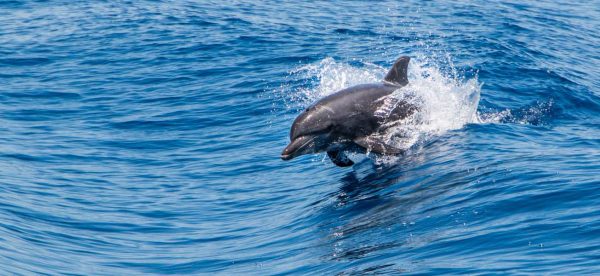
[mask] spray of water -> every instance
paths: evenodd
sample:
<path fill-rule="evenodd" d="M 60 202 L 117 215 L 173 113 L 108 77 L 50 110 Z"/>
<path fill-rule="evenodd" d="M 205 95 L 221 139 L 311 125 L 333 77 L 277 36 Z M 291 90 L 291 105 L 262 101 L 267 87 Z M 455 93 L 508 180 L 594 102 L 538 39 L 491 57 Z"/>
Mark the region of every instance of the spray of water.
<path fill-rule="evenodd" d="M 459 77 L 455 71 L 450 74 L 444 74 L 439 68 L 427 65 L 415 59 L 409 68 L 409 84 L 392 94 L 395 98 L 407 101 L 418 108 L 418 112 L 391 128 L 387 133 L 390 143 L 402 148 L 407 149 L 420 142 L 425 141 L 434 136 L 440 135 L 447 131 L 462 128 L 465 124 L 478 122 L 477 109 L 480 96 L 481 86 L 476 78 L 465 80 Z M 392 137 L 399 137 L 395 141 Z"/>
<path fill-rule="evenodd" d="M 517 109 L 506 109 L 499 111 L 478 112 L 478 119 L 480 123 L 508 123 L 528 125 L 546 125 L 551 118 L 550 117 L 554 110 L 554 99 L 548 99 L 544 101 L 537 101 L 533 103 Z"/>

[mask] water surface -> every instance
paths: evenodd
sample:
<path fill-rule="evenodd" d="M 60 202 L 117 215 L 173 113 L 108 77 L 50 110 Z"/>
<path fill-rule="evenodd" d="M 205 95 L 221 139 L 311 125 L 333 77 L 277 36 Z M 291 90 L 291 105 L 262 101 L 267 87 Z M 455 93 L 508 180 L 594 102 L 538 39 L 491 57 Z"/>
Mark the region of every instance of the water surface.
<path fill-rule="evenodd" d="M 56 1 L 2 1 L 0 10 L 0 270 L 7 274 L 255 274 L 447 274 L 520 273 L 543 274 L 593 274 L 600 270 L 600 34 L 600 2 L 580 4 L 564 1 L 515 1 L 455 3 L 451 1 L 366 2 L 214 1 Z M 397 57 L 411 55 L 411 91 L 427 97 L 428 124 L 414 127 L 414 142 L 406 156 L 392 160 L 356 156 L 358 163 L 353 168 L 337 168 L 322 155 L 304 156 L 285 163 L 279 159 L 294 117 L 310 102 L 355 83 L 378 81 Z"/>

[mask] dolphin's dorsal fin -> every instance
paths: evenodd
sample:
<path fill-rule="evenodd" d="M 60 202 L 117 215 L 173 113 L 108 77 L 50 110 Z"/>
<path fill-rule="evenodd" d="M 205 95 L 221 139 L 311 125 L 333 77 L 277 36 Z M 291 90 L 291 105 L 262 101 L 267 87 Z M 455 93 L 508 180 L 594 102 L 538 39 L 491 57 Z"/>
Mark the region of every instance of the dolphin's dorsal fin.
<path fill-rule="evenodd" d="M 396 60 L 396 61 L 390 70 L 387 74 L 384 79 L 385 82 L 394 85 L 400 85 L 402 86 L 408 84 L 407 70 L 410 59 L 410 57 L 404 56 Z"/>

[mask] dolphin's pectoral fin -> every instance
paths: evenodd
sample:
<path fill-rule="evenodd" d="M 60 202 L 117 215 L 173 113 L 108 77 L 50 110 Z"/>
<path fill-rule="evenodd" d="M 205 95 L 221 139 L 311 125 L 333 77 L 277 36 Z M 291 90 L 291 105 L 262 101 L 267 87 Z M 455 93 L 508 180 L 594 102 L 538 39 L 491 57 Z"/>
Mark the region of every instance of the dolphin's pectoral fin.
<path fill-rule="evenodd" d="M 346 167 L 351 166 L 355 163 L 353 161 L 349 159 L 345 153 L 339 150 L 333 150 L 331 151 L 327 151 L 327 154 L 331 161 L 336 165 L 340 167 Z"/>
<path fill-rule="evenodd" d="M 385 143 L 382 139 L 378 138 L 370 137 L 361 137 L 354 140 L 355 143 L 364 148 L 368 151 L 383 155 L 399 155 L 403 153 L 403 150 L 389 145 Z"/>
<path fill-rule="evenodd" d="M 384 81 L 393 85 L 404 85 L 408 84 L 408 79 L 407 75 L 408 65 L 411 58 L 404 56 L 398 59 L 394 64 L 385 77 Z"/>

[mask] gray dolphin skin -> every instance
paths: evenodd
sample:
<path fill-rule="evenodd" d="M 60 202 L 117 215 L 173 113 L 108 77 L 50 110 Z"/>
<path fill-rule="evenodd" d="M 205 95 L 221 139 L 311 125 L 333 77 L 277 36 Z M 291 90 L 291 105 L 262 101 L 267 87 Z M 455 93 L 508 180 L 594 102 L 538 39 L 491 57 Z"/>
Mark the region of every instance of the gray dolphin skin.
<path fill-rule="evenodd" d="M 361 153 L 370 152 L 383 155 L 396 155 L 402 153 L 401 149 L 388 145 L 374 134 L 382 133 L 389 127 L 389 123 L 403 119 L 415 112 L 416 108 L 405 101 L 398 100 L 386 116 L 378 116 L 377 112 L 394 91 L 408 84 L 407 71 L 410 58 L 405 56 L 399 58 L 394 64 L 381 83 L 363 84 L 344 89 L 321 99 L 306 109 L 295 119 L 290 132 L 290 142 L 280 155 L 283 160 L 289 160 L 301 155 L 325 152 L 334 164 L 341 167 L 351 166 L 355 163 L 346 156 L 345 152 L 357 152 Z"/>

